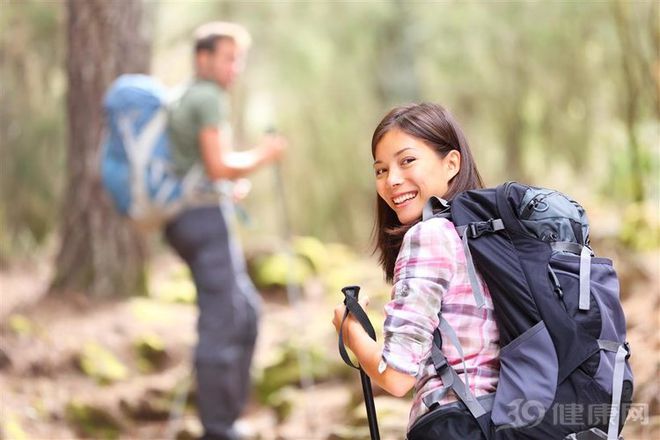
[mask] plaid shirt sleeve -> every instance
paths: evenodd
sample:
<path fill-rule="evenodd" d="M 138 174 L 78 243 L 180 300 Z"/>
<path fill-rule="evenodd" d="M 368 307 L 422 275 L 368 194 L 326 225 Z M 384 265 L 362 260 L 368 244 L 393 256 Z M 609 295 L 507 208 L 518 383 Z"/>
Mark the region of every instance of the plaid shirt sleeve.
<path fill-rule="evenodd" d="M 395 265 L 392 299 L 385 307 L 384 340 L 381 369 L 386 365 L 398 371 L 415 376 L 420 373 L 422 361 L 430 352 L 433 332 L 439 323 L 438 314 L 441 309 L 443 297 L 456 270 L 456 249 L 450 234 L 454 227 L 446 219 L 434 218 L 415 225 L 406 233 Z"/>

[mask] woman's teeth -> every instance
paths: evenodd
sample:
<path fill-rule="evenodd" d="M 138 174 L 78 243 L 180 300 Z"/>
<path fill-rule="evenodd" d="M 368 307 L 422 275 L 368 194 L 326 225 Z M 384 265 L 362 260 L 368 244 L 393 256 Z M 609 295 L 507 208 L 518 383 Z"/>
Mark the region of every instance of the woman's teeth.
<path fill-rule="evenodd" d="M 398 205 L 402 203 L 415 197 L 418 194 L 415 192 L 410 192 L 393 198 L 393 202 Z"/>

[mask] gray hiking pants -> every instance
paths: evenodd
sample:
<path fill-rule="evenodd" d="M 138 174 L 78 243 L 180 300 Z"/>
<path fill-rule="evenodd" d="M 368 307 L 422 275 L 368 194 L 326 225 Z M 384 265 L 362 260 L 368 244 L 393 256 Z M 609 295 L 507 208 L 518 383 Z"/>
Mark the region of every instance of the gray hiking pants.
<path fill-rule="evenodd" d="M 226 213 L 231 211 L 231 205 L 224 205 L 221 210 L 218 206 L 201 207 L 185 211 L 167 225 L 165 233 L 167 240 L 189 266 L 196 286 L 199 315 L 197 327 L 198 341 L 194 354 L 197 385 L 197 396 L 200 419 L 204 428 L 204 438 L 233 440 L 235 436 L 231 428 L 247 402 L 250 390 L 250 367 L 256 339 L 260 300 L 246 272 L 244 258 L 226 220 Z"/>

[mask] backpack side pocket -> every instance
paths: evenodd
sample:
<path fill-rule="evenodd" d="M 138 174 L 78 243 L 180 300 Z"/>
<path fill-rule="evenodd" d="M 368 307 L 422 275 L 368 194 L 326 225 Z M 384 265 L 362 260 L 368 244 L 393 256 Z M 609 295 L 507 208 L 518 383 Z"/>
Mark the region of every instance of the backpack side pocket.
<path fill-rule="evenodd" d="M 558 369 L 558 361 L 554 346 L 544 322 L 540 321 L 500 350 L 500 376 L 491 418 L 498 429 L 503 427 L 516 428 L 531 426 L 541 421 L 554 400 L 557 385 Z"/>

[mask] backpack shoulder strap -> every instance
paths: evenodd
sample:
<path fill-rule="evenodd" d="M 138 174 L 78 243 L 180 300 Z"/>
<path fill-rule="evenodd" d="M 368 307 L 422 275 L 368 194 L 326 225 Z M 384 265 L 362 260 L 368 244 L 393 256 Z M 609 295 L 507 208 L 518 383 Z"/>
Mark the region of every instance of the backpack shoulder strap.
<path fill-rule="evenodd" d="M 450 207 L 450 203 L 446 200 L 436 196 L 432 196 L 425 204 L 423 209 L 422 216 L 422 221 L 425 221 L 433 217 L 439 217 L 446 218 L 451 220 Z"/>

